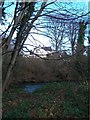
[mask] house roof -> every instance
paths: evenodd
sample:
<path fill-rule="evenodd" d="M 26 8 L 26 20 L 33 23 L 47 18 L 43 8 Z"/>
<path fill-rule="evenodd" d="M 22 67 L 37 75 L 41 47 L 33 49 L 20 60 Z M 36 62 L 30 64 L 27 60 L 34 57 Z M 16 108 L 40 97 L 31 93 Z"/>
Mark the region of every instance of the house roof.
<path fill-rule="evenodd" d="M 40 47 L 46 51 L 52 51 L 51 47 Z"/>
<path fill-rule="evenodd" d="M 34 50 L 38 49 L 42 49 L 46 51 L 52 51 L 52 48 L 50 47 L 42 47 L 39 45 L 38 47 L 34 48 Z"/>

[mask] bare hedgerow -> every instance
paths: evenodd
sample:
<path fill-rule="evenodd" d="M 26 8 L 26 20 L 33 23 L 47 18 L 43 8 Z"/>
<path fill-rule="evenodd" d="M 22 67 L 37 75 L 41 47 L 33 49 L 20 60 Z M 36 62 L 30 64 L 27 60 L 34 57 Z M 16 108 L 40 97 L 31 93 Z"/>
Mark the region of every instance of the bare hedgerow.
<path fill-rule="evenodd" d="M 19 56 L 15 64 L 15 69 L 14 67 L 12 74 L 13 72 L 12 76 L 14 80 L 14 81 L 19 82 L 17 81 L 21 82 L 25 82 L 23 81 L 30 82 L 40 82 L 57 81 L 67 80 L 70 81 L 85 81 L 87 78 L 87 67 L 86 62 L 87 64 L 87 57 L 86 59 L 84 55 L 84 57 L 82 63 L 79 64 L 81 65 L 80 72 L 78 72 L 76 67 L 75 64 L 75 59 L 72 60 L 70 57 L 70 59 L 54 60 L 45 60 L 34 58 L 25 58 L 21 56 Z"/>

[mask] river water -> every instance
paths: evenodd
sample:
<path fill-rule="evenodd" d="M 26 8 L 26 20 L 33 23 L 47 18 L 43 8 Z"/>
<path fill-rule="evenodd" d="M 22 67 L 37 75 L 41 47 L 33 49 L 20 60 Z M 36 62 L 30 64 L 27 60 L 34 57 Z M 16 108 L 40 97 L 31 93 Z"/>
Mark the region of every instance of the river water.
<path fill-rule="evenodd" d="M 24 85 L 24 88 L 25 92 L 32 93 L 43 87 L 45 84 L 46 83 L 37 83 L 39 84 L 28 85 Z"/>

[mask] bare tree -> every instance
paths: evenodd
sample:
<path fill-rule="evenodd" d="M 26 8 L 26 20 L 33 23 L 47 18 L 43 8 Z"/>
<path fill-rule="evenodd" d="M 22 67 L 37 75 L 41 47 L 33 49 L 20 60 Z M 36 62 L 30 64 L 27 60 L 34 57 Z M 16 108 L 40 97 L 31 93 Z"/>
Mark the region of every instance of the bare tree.
<path fill-rule="evenodd" d="M 64 24 L 63 20 L 59 20 L 51 18 L 46 18 L 48 19 L 47 28 L 46 27 L 47 31 L 47 35 L 50 36 L 50 41 L 52 45 L 56 52 L 61 51 L 62 47 L 62 42 L 65 37 L 65 22 Z"/>
<path fill-rule="evenodd" d="M 68 21 L 67 28 L 67 35 L 71 45 L 72 56 L 73 55 L 75 54 L 75 47 L 77 40 L 79 27 L 78 22 L 74 21 L 70 21 L 69 23 Z"/>
<path fill-rule="evenodd" d="M 25 42 L 28 37 L 29 34 L 33 27 L 37 27 L 35 28 L 38 29 L 38 25 L 40 27 L 47 28 L 49 31 L 52 27 L 52 32 L 50 32 L 50 34 L 46 35 L 49 36 L 56 41 L 56 45 L 54 44 L 56 48 L 56 52 L 57 51 L 61 49 L 62 41 L 64 39 L 65 35 L 65 29 L 66 25 L 63 21 L 63 20 L 67 20 L 79 18 L 77 17 L 79 16 L 75 17 L 75 15 L 71 15 L 73 16 L 67 15 L 59 12 L 57 11 L 62 9 L 61 8 L 57 9 L 57 7 L 51 9 L 50 10 L 48 6 L 56 2 L 55 1 L 51 2 L 46 2 L 38 3 L 37 1 L 36 5 L 38 6 L 37 9 L 33 10 L 33 5 L 32 5 L 28 2 L 29 3 L 23 2 L 22 2 L 21 6 L 19 9 L 19 4 L 20 3 L 16 2 L 16 6 L 14 11 L 14 15 L 12 21 L 11 29 L 6 39 L 2 41 L 4 42 L 3 43 L 1 47 L 4 48 L 4 52 L 8 52 L 8 49 L 12 40 L 13 35 L 16 31 L 17 33 L 17 35 L 14 43 L 14 47 L 12 52 L 10 61 L 8 66 L 7 71 L 3 85 L 3 91 L 7 88 L 10 83 L 11 82 L 9 78 L 13 67 L 14 67 L 15 62 L 18 55 L 21 49 L 22 49 Z M 43 16 L 46 16 L 50 17 L 51 24 L 46 25 L 46 19 L 44 22 Z M 36 22 L 36 20 L 40 20 L 41 18 L 41 22 L 37 25 L 35 26 Z M 52 36 L 50 35 L 51 33 L 55 33 Z M 31 16 L 31 10 L 33 14 Z M 51 14 L 52 13 L 54 14 Z M 49 21 L 48 22 L 49 24 Z M 54 31 L 56 32 L 53 32 Z"/>
<path fill-rule="evenodd" d="M 55 3 L 58 7 L 59 8 L 57 12 L 56 10 L 53 14 L 47 14 L 46 17 L 46 21 L 48 21 L 47 24 L 46 28 L 47 30 L 47 35 L 50 36 L 50 41 L 53 46 L 54 47 L 56 51 L 60 50 L 60 52 L 63 45 L 62 43 L 66 44 L 65 43 L 65 38 L 68 39 L 69 43 L 70 41 L 72 55 L 76 54 L 75 53 L 75 46 L 77 42 L 79 27 L 79 23 L 80 19 L 84 19 L 83 17 L 88 15 L 89 13 L 90 12 L 85 13 L 83 9 L 79 8 L 81 9 L 77 8 L 72 8 L 70 9 L 69 10 L 67 6 L 69 5 L 69 9 L 70 8 L 71 5 L 72 7 L 72 3 L 63 3 L 65 7 L 61 9 L 60 4 L 61 3 Z M 67 42 L 66 45 L 67 47 Z"/>
<path fill-rule="evenodd" d="M 13 67 L 17 57 L 19 51 L 19 47 L 20 49 L 23 45 L 28 36 L 29 33 L 33 26 L 33 24 L 38 18 L 44 9 L 46 5 L 46 2 L 43 2 L 41 5 L 40 9 L 38 10 L 36 14 L 30 22 L 28 27 L 26 26 L 24 26 L 25 28 L 24 27 L 25 31 L 23 30 L 20 32 L 16 41 L 14 49 L 16 50 L 12 53 L 12 55 L 8 68 L 6 76 L 5 81 L 3 85 L 3 91 L 7 88 L 10 82 L 10 79 L 9 79 L 11 71 Z M 17 22 L 15 23 L 19 22 L 20 23 L 22 19 L 22 18 L 25 16 L 20 14 L 25 14 L 23 13 L 25 12 L 22 12 L 22 9 L 18 18 L 19 19 L 16 19 Z M 10 42 L 13 34 L 12 35 L 10 31 L 10 36 L 8 37 L 11 37 L 7 40 L 8 42 L 8 46 Z M 25 3 L 22 3 L 22 4 L 23 7 L 21 8 L 25 7 Z M 22 33 L 25 32 L 24 34 Z M 23 35 L 25 36 L 22 36 Z M 24 8 L 23 11 L 24 9 L 25 10 Z"/>

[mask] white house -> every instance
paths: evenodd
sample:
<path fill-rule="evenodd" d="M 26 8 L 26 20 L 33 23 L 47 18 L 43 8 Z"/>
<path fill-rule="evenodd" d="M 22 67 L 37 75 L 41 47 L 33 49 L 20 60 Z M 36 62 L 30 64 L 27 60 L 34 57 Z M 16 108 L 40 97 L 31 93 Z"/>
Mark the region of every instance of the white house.
<path fill-rule="evenodd" d="M 27 55 L 23 57 L 28 57 L 38 58 L 42 57 L 40 58 L 52 57 L 57 58 L 61 58 L 62 56 L 63 55 L 59 52 L 57 52 L 53 50 L 52 49 L 51 47 L 47 47 L 43 46 L 43 47 L 39 45 L 39 46 L 34 48 L 32 52 L 31 50 L 31 53 L 27 56 Z"/>
<path fill-rule="evenodd" d="M 34 53 L 34 57 L 37 58 L 39 56 L 43 58 L 47 57 L 48 54 L 52 53 L 52 51 L 51 47 L 43 47 L 45 46 L 41 47 L 40 44 L 38 47 L 34 48 L 33 53 Z M 38 56 L 35 55 L 36 53 L 37 55 Z"/>

